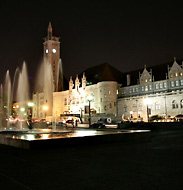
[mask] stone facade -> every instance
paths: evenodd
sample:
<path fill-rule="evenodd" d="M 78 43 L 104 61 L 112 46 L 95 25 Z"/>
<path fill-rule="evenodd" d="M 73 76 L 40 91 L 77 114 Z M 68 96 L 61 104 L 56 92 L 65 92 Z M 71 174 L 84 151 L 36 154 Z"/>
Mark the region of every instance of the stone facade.
<path fill-rule="evenodd" d="M 143 73 L 139 73 L 139 77 L 137 79 L 137 84 L 133 85 L 130 85 L 129 78 L 129 73 L 126 80 L 128 85 L 120 87 L 118 98 L 118 116 L 122 118 L 122 115 L 127 119 L 131 117 L 132 113 L 134 118 L 142 117 L 145 122 L 148 118 L 148 108 L 149 110 L 149 116 L 156 115 L 162 116 L 166 119 L 169 117 L 173 117 L 179 114 L 183 114 L 183 67 L 176 62 L 175 58 L 172 67 L 167 66 L 167 73 L 163 73 L 166 79 L 155 81 L 156 77 L 153 74 L 153 69 L 148 72 L 145 66 Z M 158 75 L 162 75 L 161 70 L 160 70 Z M 146 99 L 150 100 L 146 103 Z"/>

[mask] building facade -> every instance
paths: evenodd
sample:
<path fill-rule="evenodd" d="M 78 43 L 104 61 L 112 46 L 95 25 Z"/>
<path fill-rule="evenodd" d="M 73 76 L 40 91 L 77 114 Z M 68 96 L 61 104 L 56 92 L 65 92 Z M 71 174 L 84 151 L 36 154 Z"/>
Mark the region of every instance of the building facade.
<path fill-rule="evenodd" d="M 52 121 L 53 117 L 58 119 L 65 114 L 74 114 L 79 115 L 84 121 L 88 117 L 89 109 L 89 101 L 91 106 L 90 108 L 93 118 L 110 116 L 113 119 L 122 120 L 120 119 L 132 120 L 134 121 L 139 119 L 147 122 L 151 116 L 157 115 L 163 118 L 167 121 L 179 114 L 183 114 L 183 64 L 178 63 L 174 57 L 174 63 L 163 64 L 149 68 L 144 67 L 143 69 L 131 72 L 123 73 L 106 63 L 87 69 L 79 75 L 74 78 L 70 76 L 69 84 L 69 88 L 58 92 L 59 65 L 60 55 L 60 45 L 59 38 L 52 35 L 52 30 L 51 23 L 49 23 L 48 30 L 48 34 L 43 43 L 44 57 L 51 65 L 53 75 L 54 91 L 49 93 L 49 98 L 46 97 L 46 93 L 42 92 L 36 92 L 33 96 L 33 101 L 34 105 L 33 110 L 33 118 L 46 118 Z M 89 95 L 92 99 L 92 100 L 88 100 Z"/>
<path fill-rule="evenodd" d="M 169 66 L 169 64 L 165 64 L 153 67 L 149 70 L 145 67 L 142 72 L 137 71 L 129 73 L 126 73 L 126 85 L 122 86 L 119 91 L 118 100 L 118 116 L 122 116 L 122 114 L 125 119 L 129 119 L 131 117 L 136 118 L 141 117 L 145 122 L 150 117 L 154 115 L 158 115 L 162 117 L 166 120 L 168 120 L 172 117 L 174 117 L 179 114 L 183 114 L 183 66 L 178 64 L 174 57 L 174 62 L 170 64 L 172 67 Z M 135 81 L 133 76 L 136 76 Z"/>

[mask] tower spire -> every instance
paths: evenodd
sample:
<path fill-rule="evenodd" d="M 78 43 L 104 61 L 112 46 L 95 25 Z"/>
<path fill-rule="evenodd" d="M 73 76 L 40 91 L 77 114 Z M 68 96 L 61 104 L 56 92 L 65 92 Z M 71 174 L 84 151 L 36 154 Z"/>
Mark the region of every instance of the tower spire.
<path fill-rule="evenodd" d="M 51 22 L 49 22 L 48 29 L 48 40 L 51 40 L 52 38 L 52 27 Z"/>

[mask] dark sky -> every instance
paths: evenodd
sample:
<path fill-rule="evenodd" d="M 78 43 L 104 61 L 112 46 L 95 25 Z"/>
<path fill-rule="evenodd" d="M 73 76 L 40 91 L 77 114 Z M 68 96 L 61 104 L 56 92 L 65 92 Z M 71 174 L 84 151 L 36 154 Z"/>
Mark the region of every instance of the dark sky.
<path fill-rule="evenodd" d="M 3 82 L 6 70 L 10 70 L 12 76 L 17 66 L 21 66 L 24 60 L 27 62 L 29 75 L 34 77 L 43 54 L 43 39 L 47 34 L 47 27 L 50 20 L 56 33 L 61 37 L 61 56 L 63 63 L 64 72 L 67 78 L 71 75 L 74 76 L 89 67 L 106 62 L 112 65 L 123 72 L 129 71 L 141 68 L 145 65 L 150 66 L 173 61 L 174 55 L 178 59 L 183 59 L 183 7 L 179 1 L 174 0 L 170 1 L 162 0 L 127 0 L 123 1 L 107 0 L 91 0 L 70 0 L 48 1 L 40 1 L 0 0 L 0 69 L 1 73 L 0 82 Z"/>

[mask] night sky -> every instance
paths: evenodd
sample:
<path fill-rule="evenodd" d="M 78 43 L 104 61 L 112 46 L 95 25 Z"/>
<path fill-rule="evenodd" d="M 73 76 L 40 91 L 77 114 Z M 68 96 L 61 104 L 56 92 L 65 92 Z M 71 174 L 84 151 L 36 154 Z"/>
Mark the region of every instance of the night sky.
<path fill-rule="evenodd" d="M 86 68 L 103 63 L 108 63 L 123 72 L 139 69 L 145 65 L 149 66 L 173 61 L 173 56 L 179 59 L 183 59 L 183 6 L 179 3 L 182 1 L 148 0 L 130 0 L 120 1 L 110 0 L 90 1 L 72 0 L 46 1 L 40 1 L 0 0 L 0 23 L 1 27 L 0 32 L 0 69 L 1 73 L 0 78 L 0 82 L 3 82 L 6 71 L 9 69 L 12 77 L 17 66 L 21 67 L 24 59 L 28 67 L 29 76 L 34 77 L 43 55 L 43 39 L 47 34 L 47 27 L 50 20 L 57 35 L 61 37 L 61 55 L 64 73 L 67 78 L 71 75 L 74 76 L 80 73 Z"/>

